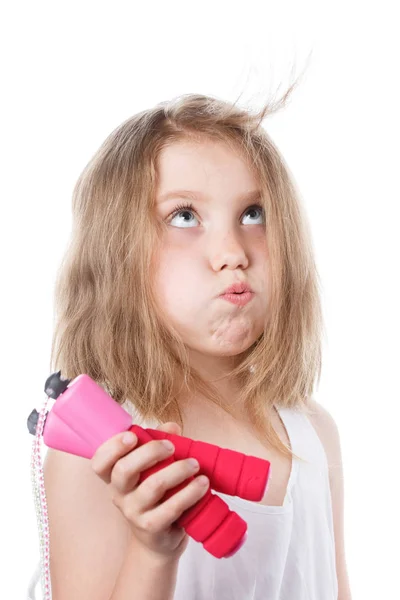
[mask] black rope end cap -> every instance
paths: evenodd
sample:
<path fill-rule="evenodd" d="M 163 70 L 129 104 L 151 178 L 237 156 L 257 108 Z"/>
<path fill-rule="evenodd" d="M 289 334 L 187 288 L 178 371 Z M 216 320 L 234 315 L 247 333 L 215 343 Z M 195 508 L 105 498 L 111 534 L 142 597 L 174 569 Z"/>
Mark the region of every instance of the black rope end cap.
<path fill-rule="evenodd" d="M 30 434 L 35 435 L 36 435 L 36 430 L 39 417 L 39 412 L 35 409 L 33 409 L 33 410 L 30 414 L 27 420 L 27 426 Z"/>

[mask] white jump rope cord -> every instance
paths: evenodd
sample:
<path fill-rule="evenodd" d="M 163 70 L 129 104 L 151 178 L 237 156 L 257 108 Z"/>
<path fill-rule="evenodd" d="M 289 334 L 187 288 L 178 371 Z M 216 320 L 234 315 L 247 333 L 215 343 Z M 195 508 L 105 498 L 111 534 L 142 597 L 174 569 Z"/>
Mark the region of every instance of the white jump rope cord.
<path fill-rule="evenodd" d="M 52 400 L 47 395 L 39 415 L 32 447 L 31 464 L 31 477 L 37 522 L 39 533 L 40 547 L 41 581 L 43 600 L 51 600 L 50 557 L 49 530 L 47 504 L 45 491 L 43 469 L 41 457 L 41 447 L 42 437 L 46 415 L 48 411 L 47 406 L 49 399 L 53 405 L 54 400 Z"/>

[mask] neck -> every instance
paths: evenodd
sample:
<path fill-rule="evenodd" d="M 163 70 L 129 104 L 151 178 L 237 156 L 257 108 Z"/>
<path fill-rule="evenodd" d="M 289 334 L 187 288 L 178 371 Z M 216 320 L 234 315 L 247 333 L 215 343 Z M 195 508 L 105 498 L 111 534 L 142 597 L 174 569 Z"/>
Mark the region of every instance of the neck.
<path fill-rule="evenodd" d="M 224 403 L 231 407 L 235 419 L 246 422 L 247 419 L 242 406 L 237 403 L 240 388 L 238 382 L 230 376 L 231 371 L 238 363 L 239 356 L 216 357 L 216 356 L 205 355 L 191 349 L 189 349 L 189 357 L 191 365 L 205 382 L 211 383 L 216 390 L 220 395 Z M 228 415 L 224 410 L 197 391 L 189 392 L 186 391 L 178 395 L 178 401 L 184 414 L 197 415 L 203 415 L 207 414 L 210 418 L 220 418 Z"/>
<path fill-rule="evenodd" d="M 240 355 L 232 356 L 216 356 L 203 354 L 195 350 L 189 349 L 188 352 L 190 364 L 199 374 L 205 381 L 217 384 L 221 383 L 223 389 L 229 381 L 231 371 L 237 366 Z"/>

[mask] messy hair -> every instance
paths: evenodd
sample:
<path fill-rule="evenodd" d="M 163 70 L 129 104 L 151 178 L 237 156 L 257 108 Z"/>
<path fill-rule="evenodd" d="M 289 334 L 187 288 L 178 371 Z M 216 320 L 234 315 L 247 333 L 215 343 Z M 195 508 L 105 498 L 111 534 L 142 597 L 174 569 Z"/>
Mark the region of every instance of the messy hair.
<path fill-rule="evenodd" d="M 310 412 L 308 401 L 321 374 L 321 337 L 323 326 L 317 271 L 313 255 L 312 241 L 299 192 L 287 164 L 262 125 L 265 118 L 283 107 L 296 84 L 292 84 L 278 102 L 269 101 L 256 111 L 206 95 L 188 94 L 158 104 L 127 119 L 108 136 L 86 166 L 75 184 L 72 199 L 72 233 L 57 274 L 54 299 L 56 317 L 51 350 L 51 372 L 61 370 L 63 377 L 71 379 L 84 372 L 100 385 L 120 404 L 130 403 L 141 417 L 161 423 L 171 421 L 184 425 L 178 399 L 181 389 L 200 394 L 233 416 L 233 411 L 210 381 L 205 381 L 189 363 L 187 347 L 160 310 L 151 275 L 155 266 L 163 226 L 156 217 L 154 209 L 158 179 L 157 161 L 161 151 L 176 142 L 209 140 L 222 142 L 239 152 L 256 176 L 260 186 L 270 261 L 271 290 L 268 315 L 263 332 L 253 345 L 240 355 L 230 374 L 239 384 L 238 405 L 243 406 L 259 440 L 266 442 L 285 456 L 297 456 L 279 439 L 269 419 L 273 406 Z"/>

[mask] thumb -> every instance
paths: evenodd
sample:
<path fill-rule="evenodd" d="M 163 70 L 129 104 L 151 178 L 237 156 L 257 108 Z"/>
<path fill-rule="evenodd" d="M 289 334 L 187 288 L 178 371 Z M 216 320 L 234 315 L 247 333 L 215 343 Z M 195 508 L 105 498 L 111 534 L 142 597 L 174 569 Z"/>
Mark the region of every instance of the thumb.
<path fill-rule="evenodd" d="M 172 422 L 166 422 L 168 423 L 164 423 L 157 427 L 158 430 L 168 433 L 177 435 L 181 435 L 182 430 L 178 423 Z"/>

